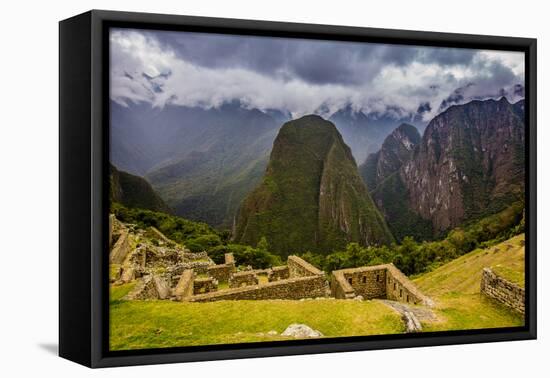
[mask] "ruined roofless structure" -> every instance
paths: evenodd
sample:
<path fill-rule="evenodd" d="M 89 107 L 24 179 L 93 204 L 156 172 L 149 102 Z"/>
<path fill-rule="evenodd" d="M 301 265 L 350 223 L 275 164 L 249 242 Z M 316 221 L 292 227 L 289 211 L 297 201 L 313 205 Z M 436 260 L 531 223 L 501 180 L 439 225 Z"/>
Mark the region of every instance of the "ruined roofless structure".
<path fill-rule="evenodd" d="M 298 256 L 289 256 L 286 265 L 273 267 L 268 269 L 237 269 L 234 257 L 231 253 L 226 253 L 224 264 L 215 264 L 208 256 L 206 252 L 192 253 L 168 238 L 155 228 L 144 230 L 135 230 L 132 225 L 125 225 L 111 216 L 109 233 L 110 239 L 111 282 L 116 285 L 136 281 L 134 289 L 128 294 L 127 299 L 143 300 L 150 299 L 167 299 L 179 301 L 204 302 L 224 300 L 258 300 L 279 299 L 296 300 L 308 298 L 331 297 L 338 299 L 387 299 L 406 303 L 431 306 L 433 302 L 420 292 L 412 282 L 392 264 L 353 268 L 333 271 L 329 282 L 325 273 Z"/>
<path fill-rule="evenodd" d="M 393 300 L 413 304 L 420 304 L 428 306 L 433 306 L 432 300 L 421 293 L 415 285 L 398 269 L 392 264 L 382 264 L 384 265 L 369 266 L 347 269 L 337 270 L 332 272 L 331 283 L 331 295 L 338 299 L 352 299 L 360 296 L 366 299 L 372 299 L 376 298 Z"/>

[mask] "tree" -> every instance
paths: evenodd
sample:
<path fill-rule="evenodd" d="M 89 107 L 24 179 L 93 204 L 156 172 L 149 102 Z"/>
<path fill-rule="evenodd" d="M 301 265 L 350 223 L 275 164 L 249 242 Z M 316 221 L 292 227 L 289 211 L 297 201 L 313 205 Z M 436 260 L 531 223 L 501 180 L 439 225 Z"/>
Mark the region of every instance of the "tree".
<path fill-rule="evenodd" d="M 269 248 L 269 245 L 265 236 L 262 236 L 258 242 L 256 248 L 260 251 L 264 252 L 268 252 Z"/>

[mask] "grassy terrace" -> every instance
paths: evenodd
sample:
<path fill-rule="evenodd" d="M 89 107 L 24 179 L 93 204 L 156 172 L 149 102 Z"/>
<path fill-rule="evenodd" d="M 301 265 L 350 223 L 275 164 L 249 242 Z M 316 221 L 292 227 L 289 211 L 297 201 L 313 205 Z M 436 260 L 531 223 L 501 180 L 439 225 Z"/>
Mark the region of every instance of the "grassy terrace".
<path fill-rule="evenodd" d="M 299 301 L 281 300 L 255 301 L 223 301 L 207 303 L 185 303 L 166 301 L 124 301 L 119 299 L 131 288 L 116 288 L 111 297 L 111 323 L 110 344 L 112 350 L 119 350 L 231 343 L 285 340 L 280 334 L 292 323 L 304 323 L 321 332 L 327 337 L 400 333 L 405 330 L 399 315 L 381 303 L 372 300 L 364 302 L 328 299 Z M 278 335 L 267 335 L 272 330 L 277 331 Z"/>
<path fill-rule="evenodd" d="M 520 244 L 520 240 L 524 240 L 523 234 L 490 248 L 475 250 L 441 267 L 414 280 L 415 284 L 425 293 L 436 301 L 436 311 L 439 321 L 424 324 L 424 330 L 431 331 L 489 328 L 517 326 L 523 325 L 523 318 L 501 305 L 480 294 L 480 281 L 483 267 L 492 267 L 499 272 L 507 270 L 509 277 L 513 277 L 517 280 L 523 280 L 524 274 L 524 248 Z M 509 244 L 513 248 L 507 248 Z"/>
<path fill-rule="evenodd" d="M 292 323 L 302 323 L 320 331 L 327 337 L 403 333 L 404 328 L 400 315 L 378 301 L 337 300 L 333 299 L 296 301 L 284 300 L 254 301 L 223 301 L 207 303 L 195 303 L 164 301 L 126 301 L 122 298 L 132 289 L 133 284 L 111 287 L 111 348 L 115 350 L 265 341 L 284 340 L 280 334 Z M 488 267 L 520 284 L 524 278 L 524 248 L 519 244 L 525 235 L 520 235 L 493 247 L 471 252 L 415 279 L 414 283 L 437 303 L 434 310 L 438 320 L 431 322 L 423 322 L 423 330 L 428 331 L 437 331 L 518 326 L 523 325 L 523 318 L 505 307 L 480 294 L 480 283 L 482 268 Z M 278 335 L 267 335 L 274 330 Z M 227 288 L 225 283 L 219 289 Z"/>

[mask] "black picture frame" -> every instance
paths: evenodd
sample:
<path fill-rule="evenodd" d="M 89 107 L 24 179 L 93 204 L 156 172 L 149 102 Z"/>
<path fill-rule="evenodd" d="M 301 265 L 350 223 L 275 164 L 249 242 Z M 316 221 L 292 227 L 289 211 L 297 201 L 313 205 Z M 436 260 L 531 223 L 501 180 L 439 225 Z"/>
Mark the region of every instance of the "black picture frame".
<path fill-rule="evenodd" d="M 457 344 L 535 339 L 537 327 L 536 268 L 536 39 L 335 26 L 122 12 L 94 10 L 62 21 L 59 25 L 59 118 L 59 204 L 59 356 L 90 367 L 100 367 L 243 358 Z M 115 26 L 167 30 L 199 31 L 247 35 L 273 36 L 368 42 L 523 51 L 526 58 L 526 155 L 526 302 L 525 327 L 423 333 L 412 335 L 359 336 L 342 338 L 207 346 L 112 352 L 108 351 L 108 263 L 107 254 L 108 176 L 109 116 L 108 112 L 109 64 L 108 29 Z"/>

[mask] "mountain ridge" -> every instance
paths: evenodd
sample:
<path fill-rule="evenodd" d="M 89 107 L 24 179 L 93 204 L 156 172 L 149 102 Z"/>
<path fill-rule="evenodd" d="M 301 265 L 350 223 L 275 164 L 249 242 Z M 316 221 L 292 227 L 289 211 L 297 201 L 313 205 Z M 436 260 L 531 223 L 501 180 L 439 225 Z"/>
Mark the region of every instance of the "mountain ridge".
<path fill-rule="evenodd" d="M 385 214 L 387 222 L 398 239 L 404 235 L 407 227 L 417 227 L 415 236 L 422 238 L 439 234 L 466 221 L 499 211 L 510 203 L 523 199 L 525 154 L 524 145 L 524 101 L 512 104 L 504 97 L 499 100 L 475 100 L 463 105 L 453 105 L 433 119 L 427 126 L 421 141 L 415 148 L 410 158 L 402 164 L 401 168 L 380 183 L 372 194 L 379 208 Z"/>
<path fill-rule="evenodd" d="M 172 213 L 172 211 L 157 194 L 147 180 L 141 177 L 119 170 L 112 164 L 110 164 L 110 198 L 111 202 L 115 202 L 123 204 L 124 206 L 143 209 L 168 213 Z"/>

